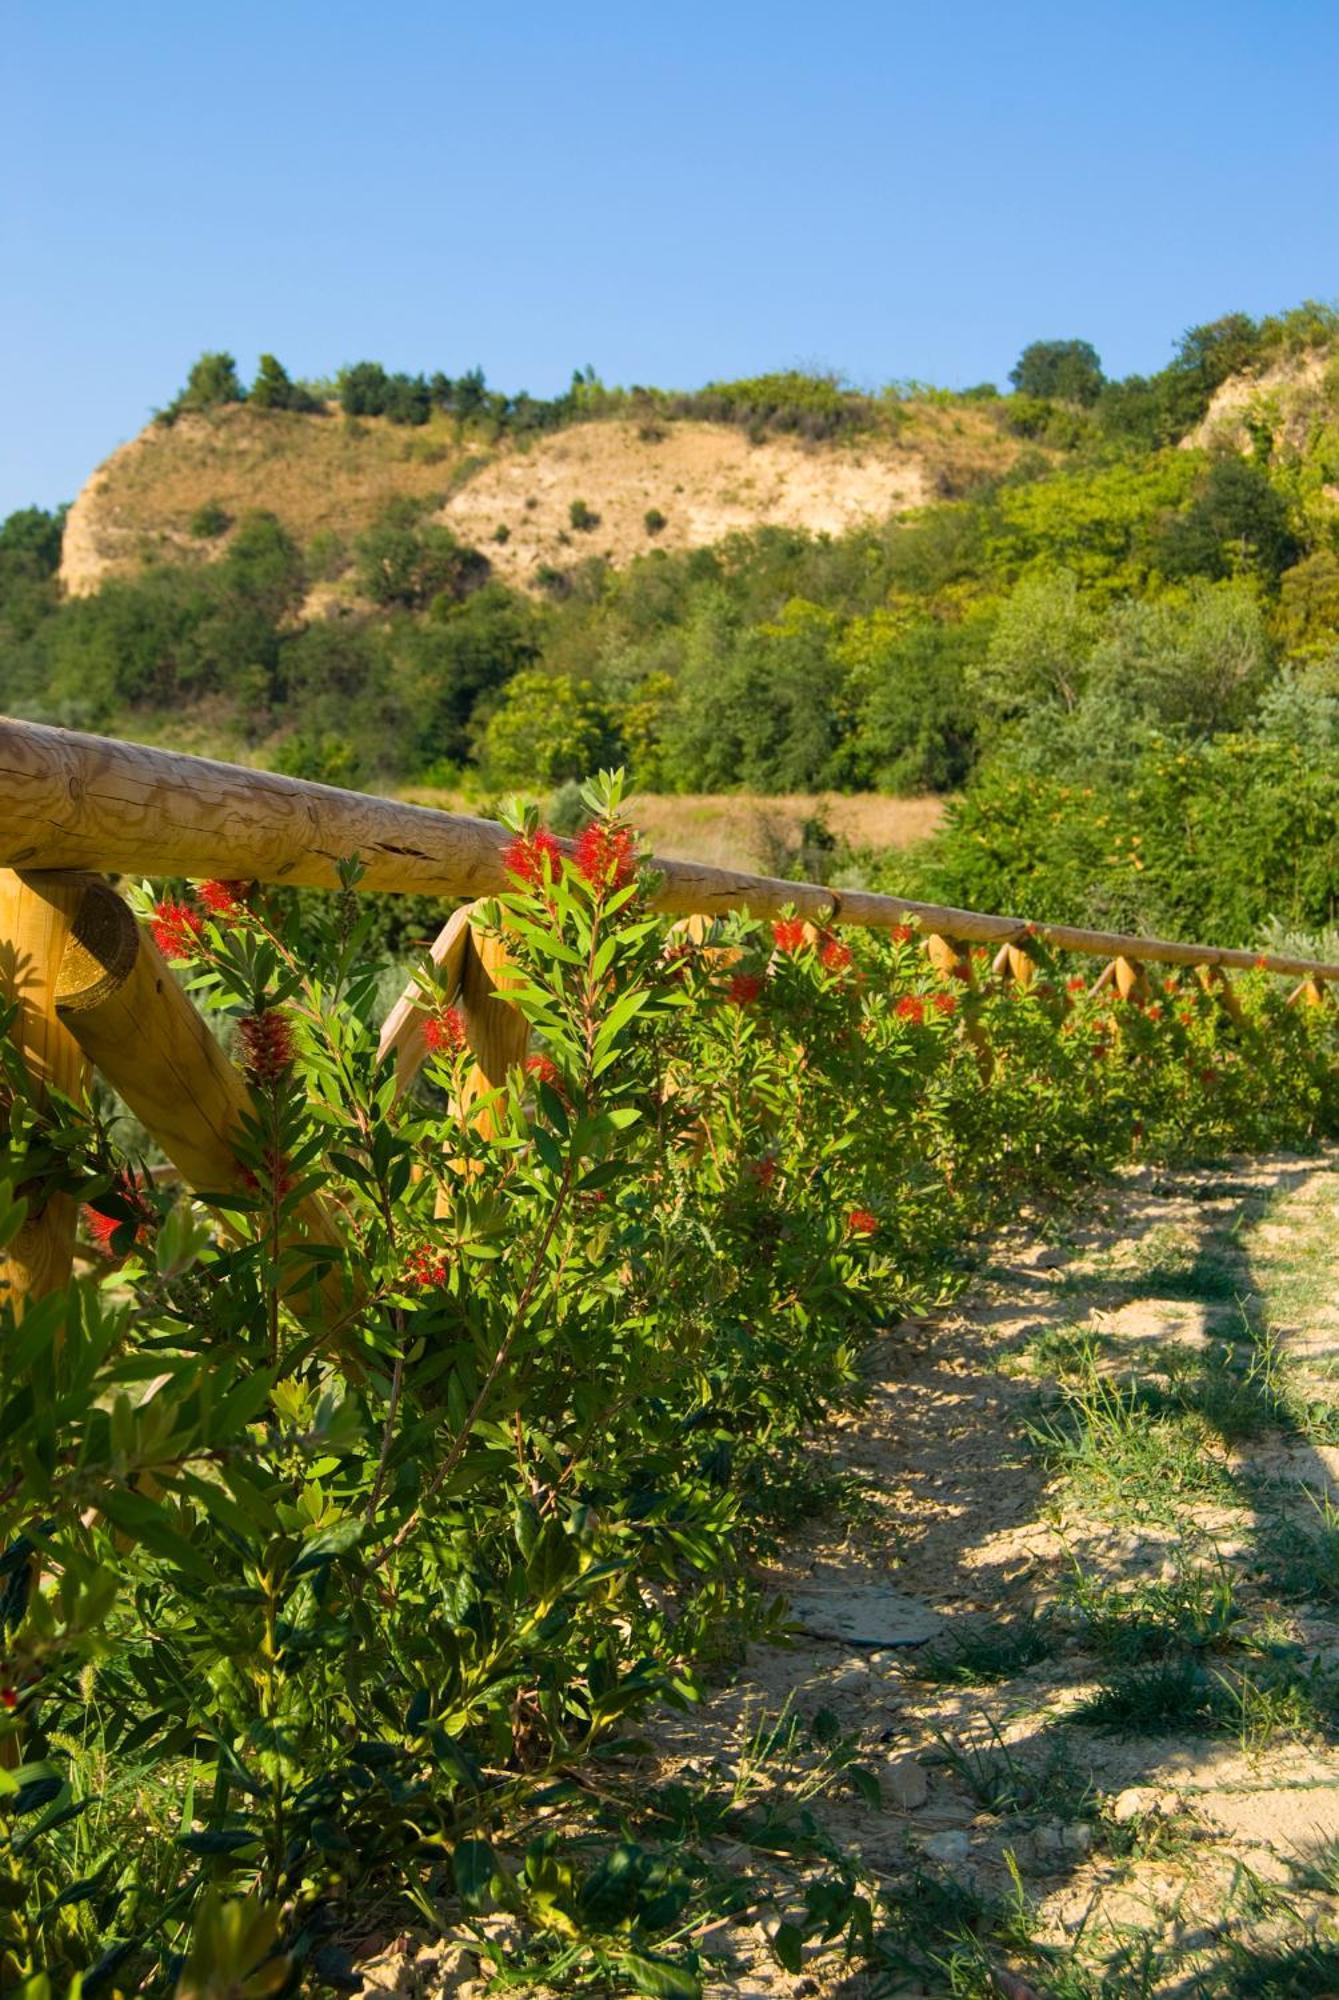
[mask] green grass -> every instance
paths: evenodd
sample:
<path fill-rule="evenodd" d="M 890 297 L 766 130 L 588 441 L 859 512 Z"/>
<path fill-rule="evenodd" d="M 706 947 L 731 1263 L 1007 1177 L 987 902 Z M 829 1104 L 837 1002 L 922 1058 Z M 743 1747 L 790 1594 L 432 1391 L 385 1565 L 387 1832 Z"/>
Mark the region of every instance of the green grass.
<path fill-rule="evenodd" d="M 1077 1571 L 1063 1604 L 1067 1616 L 1075 1621 L 1080 1637 L 1106 1662 L 1121 1666 L 1143 1665 L 1179 1654 L 1197 1655 L 1225 1649 L 1239 1636 L 1243 1616 L 1234 1579 L 1224 1564 L 1212 1567 L 1186 1568 L 1170 1581 L 1149 1581 L 1127 1586 L 1100 1582 Z"/>
<path fill-rule="evenodd" d="M 981 1685 L 1010 1679 L 1052 1654 L 1055 1646 L 1055 1632 L 1045 1618 L 1014 1625 L 985 1625 L 966 1628 L 940 1644 L 927 1646 L 908 1659 L 903 1670 L 908 1678 L 927 1683 L 945 1685 Z"/>
<path fill-rule="evenodd" d="M 1061 1743 L 1052 1742 L 1042 1762 L 1021 1759 L 1004 1740 L 998 1722 L 988 1719 L 988 1738 L 985 1742 L 969 1743 L 938 1733 L 939 1759 L 985 1810 L 993 1814 L 1046 1814 L 1069 1821 L 1097 1817 L 1099 1799 L 1090 1777 L 1076 1769 Z"/>

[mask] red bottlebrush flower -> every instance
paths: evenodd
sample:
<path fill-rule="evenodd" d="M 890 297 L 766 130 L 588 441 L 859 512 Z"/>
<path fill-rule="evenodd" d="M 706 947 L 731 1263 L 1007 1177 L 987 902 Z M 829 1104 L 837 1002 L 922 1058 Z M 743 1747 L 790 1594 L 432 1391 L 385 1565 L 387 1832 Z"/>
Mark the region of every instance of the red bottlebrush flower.
<path fill-rule="evenodd" d="M 0 1707 L 12 1712 L 18 1707 L 18 1694 L 16 1689 L 7 1685 L 0 1688 Z"/>
<path fill-rule="evenodd" d="M 1254 964 L 1256 970 L 1268 970 L 1268 961 L 1267 956 L 1262 954 L 1255 959 Z"/>
<path fill-rule="evenodd" d="M 1066 991 L 1072 994 L 1078 994 L 1086 991 L 1086 980 L 1084 976 L 1075 974 L 1066 980 Z"/>
<path fill-rule="evenodd" d="M 771 927 L 775 945 L 778 951 L 788 955 L 794 955 L 802 950 L 806 941 L 804 921 L 797 919 L 778 919 L 773 922 Z"/>
<path fill-rule="evenodd" d="M 957 1005 L 956 996 L 950 992 L 945 991 L 934 994 L 932 1004 L 936 1012 L 944 1016 L 950 1016 L 955 1013 Z"/>
<path fill-rule="evenodd" d="M 183 959 L 191 956 L 203 932 L 203 920 L 198 912 L 183 904 L 164 899 L 156 904 L 150 927 L 154 941 L 165 957 Z"/>
<path fill-rule="evenodd" d="M 836 973 L 846 970 L 852 962 L 852 952 L 850 947 L 838 937 L 828 937 L 822 945 L 820 955 L 824 968 L 830 972 Z"/>
<path fill-rule="evenodd" d="M 1146 1016 L 1150 1021 L 1157 1022 L 1162 1018 L 1163 1010 L 1161 1004 L 1157 1002 L 1149 1002 L 1145 1008 Z"/>
<path fill-rule="evenodd" d="M 778 1168 L 776 1158 L 771 1155 L 766 1155 L 759 1159 L 748 1163 L 747 1170 L 760 1189 L 766 1190 L 771 1187 L 775 1179 Z"/>
<path fill-rule="evenodd" d="M 84 1215 L 93 1243 L 100 1253 L 109 1258 L 115 1255 L 112 1245 L 112 1239 L 121 1225 L 121 1218 L 103 1214 L 87 1204 L 84 1209 Z"/>
<path fill-rule="evenodd" d="M 211 913 L 217 916 L 227 916 L 244 907 L 247 887 L 246 882 L 208 879 L 198 885 L 197 892 L 200 900 Z"/>
<path fill-rule="evenodd" d="M 600 821 L 593 821 L 577 837 L 573 858 L 576 869 L 594 889 L 615 891 L 624 887 L 634 878 L 637 867 L 633 834 L 628 828 L 610 826 Z"/>
<path fill-rule="evenodd" d="M 243 1053 L 243 1067 L 250 1081 L 266 1084 L 278 1081 L 293 1065 L 295 1054 L 291 1023 L 286 1015 L 279 1010 L 269 1009 L 256 1014 L 245 1016 L 239 1022 L 238 1031 Z"/>
<path fill-rule="evenodd" d="M 731 1003 L 741 1007 L 754 1003 L 758 998 L 762 990 L 762 978 L 755 973 L 740 972 L 733 975 L 730 982 L 728 997 Z"/>
<path fill-rule="evenodd" d="M 1199 1073 L 1199 1080 L 1203 1085 L 1210 1086 L 1219 1080 L 1219 1071 L 1215 1068 L 1210 1066 L 1202 1069 Z"/>
<path fill-rule="evenodd" d="M 1178 1009 L 1177 1019 L 1184 1026 L 1192 1026 L 1196 1019 L 1193 1009 L 1187 1008 Z"/>
<path fill-rule="evenodd" d="M 969 960 L 958 960 L 950 969 L 950 977 L 962 984 L 970 983 L 971 975 L 971 966 Z"/>
<path fill-rule="evenodd" d="M 458 1053 L 466 1047 L 468 1038 L 464 1020 L 458 1009 L 448 1006 L 427 1017 L 423 1024 L 423 1039 L 428 1049 L 435 1053 Z"/>
<path fill-rule="evenodd" d="M 874 1213 L 862 1207 L 855 1207 L 849 1213 L 847 1219 L 847 1234 L 853 1236 L 866 1236 L 876 1234 L 878 1227 L 878 1218 Z"/>
<path fill-rule="evenodd" d="M 90 1236 L 99 1253 L 111 1260 L 117 1256 L 112 1240 L 128 1219 L 122 1214 L 105 1213 L 90 1203 L 83 1208 L 84 1219 Z M 138 1244 L 143 1238 L 146 1226 L 154 1220 L 153 1212 L 142 1199 L 135 1177 L 124 1171 L 118 1174 L 115 1187 L 111 1192 L 133 1208 L 136 1214 L 132 1244 Z"/>
<path fill-rule="evenodd" d="M 1167 975 L 1163 981 L 1163 991 L 1172 996 L 1180 991 L 1180 983 L 1177 975 Z"/>
<path fill-rule="evenodd" d="M 287 1157 L 270 1145 L 264 1149 L 262 1156 L 263 1172 L 271 1187 L 275 1197 L 281 1198 L 289 1192 L 293 1184 Z M 253 1192 L 261 1191 L 262 1177 L 247 1165 L 239 1168 L 239 1177 L 243 1186 Z"/>
<path fill-rule="evenodd" d="M 900 996 L 893 1011 L 898 1018 L 908 1020 L 917 1025 L 924 1022 L 924 1002 L 920 996 L 911 994 Z"/>
<path fill-rule="evenodd" d="M 900 923 L 893 926 L 890 931 L 890 938 L 894 943 L 903 944 L 911 941 L 915 933 L 911 925 L 904 923 Z"/>
<path fill-rule="evenodd" d="M 539 1082 L 557 1087 L 559 1083 L 559 1071 L 552 1059 L 546 1055 L 537 1053 L 526 1057 L 525 1071 Z"/>
<path fill-rule="evenodd" d="M 412 1252 L 407 1259 L 405 1271 L 406 1282 L 423 1289 L 442 1287 L 449 1278 L 450 1263 L 446 1253 L 424 1246 Z"/>
<path fill-rule="evenodd" d="M 515 837 L 504 851 L 502 857 L 503 866 L 527 885 L 534 888 L 543 888 L 547 879 L 552 881 L 562 873 L 563 857 L 554 836 L 541 828 L 532 835 L 521 834 Z"/>

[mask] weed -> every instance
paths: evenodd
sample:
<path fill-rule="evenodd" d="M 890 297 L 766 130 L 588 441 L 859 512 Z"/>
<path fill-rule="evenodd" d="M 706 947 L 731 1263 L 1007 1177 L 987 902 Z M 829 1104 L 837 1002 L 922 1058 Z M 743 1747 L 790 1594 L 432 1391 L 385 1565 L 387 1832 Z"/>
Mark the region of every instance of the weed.
<path fill-rule="evenodd" d="M 1065 1603 L 1066 1612 L 1075 1619 L 1083 1638 L 1104 1660 L 1119 1665 L 1141 1665 L 1181 1653 L 1199 1654 L 1225 1649 L 1237 1635 L 1244 1615 L 1237 1600 L 1234 1579 L 1224 1564 L 1209 1568 L 1185 1569 L 1170 1581 L 1145 1582 L 1129 1587 L 1099 1583 L 1076 1569 Z"/>
<path fill-rule="evenodd" d="M 1090 1779 L 1075 1770 L 1061 1744 L 1054 1744 L 1041 1765 L 1023 1762 L 1005 1741 L 997 1721 L 987 1718 L 988 1740 L 984 1743 L 964 1743 L 939 1732 L 936 1737 L 942 1760 L 982 1807 L 996 1815 L 1020 1813 L 1050 1815 L 1072 1821 L 1095 1814 L 1098 1799 Z"/>
<path fill-rule="evenodd" d="M 970 1627 L 952 1634 L 945 1643 L 927 1646 L 907 1660 L 904 1670 L 908 1678 L 933 1684 L 968 1685 L 1005 1681 L 1023 1672 L 1052 1653 L 1055 1642 L 1054 1632 L 1044 1618 L 1024 1623 Z"/>
<path fill-rule="evenodd" d="M 1325 1495 L 1307 1493 L 1316 1519 L 1309 1523 L 1286 1516 L 1278 1517 L 1267 1526 L 1263 1539 L 1270 1583 L 1281 1595 L 1296 1600 L 1327 1604 L 1339 1604 L 1339 1508 Z"/>
<path fill-rule="evenodd" d="M 1127 1733 L 1207 1733 L 1228 1728 L 1237 1710 L 1227 1687 L 1219 1677 L 1207 1673 L 1196 1658 L 1182 1655 L 1110 1678 L 1074 1712 L 1074 1720 L 1080 1724 Z"/>

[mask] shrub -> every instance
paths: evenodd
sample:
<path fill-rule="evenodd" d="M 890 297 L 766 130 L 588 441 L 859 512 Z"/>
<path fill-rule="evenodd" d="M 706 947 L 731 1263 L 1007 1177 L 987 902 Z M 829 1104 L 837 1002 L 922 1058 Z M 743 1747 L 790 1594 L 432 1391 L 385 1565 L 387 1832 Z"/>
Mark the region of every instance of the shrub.
<path fill-rule="evenodd" d="M 659 535 L 668 524 L 666 515 L 659 509 L 653 507 L 646 511 L 643 518 L 645 532 L 652 537 Z"/>
<path fill-rule="evenodd" d="M 593 511 L 583 499 L 575 499 L 570 503 L 568 514 L 571 527 L 578 532 L 590 532 L 600 525 L 601 517 L 597 512 Z"/>
<path fill-rule="evenodd" d="M 197 539 L 215 539 L 226 533 L 232 524 L 232 517 L 217 500 L 211 500 L 202 504 L 192 515 L 189 525 L 190 534 Z"/>
<path fill-rule="evenodd" d="M 390 502 L 373 525 L 355 543 L 356 570 L 359 589 L 377 605 L 422 608 L 441 596 L 462 597 L 485 581 L 490 570 L 486 556 L 460 542 L 448 528 L 424 519 L 424 503 L 402 498 Z"/>
<path fill-rule="evenodd" d="M 1009 377 L 1016 390 L 1026 397 L 1072 402 L 1087 406 L 1096 402 L 1105 382 L 1099 358 L 1091 344 L 1082 339 L 1036 341 L 1025 348 Z"/>
<path fill-rule="evenodd" d="M 310 413 L 322 413 L 325 405 L 304 386 L 292 381 L 283 367 L 273 355 L 262 354 L 259 359 L 258 371 L 250 391 L 249 400 L 254 407 Z"/>
<path fill-rule="evenodd" d="M 182 413 L 207 410 L 244 401 L 246 396 L 237 373 L 235 360 L 231 354 L 221 351 L 204 353 L 192 367 L 185 387 L 162 414 L 169 422 Z"/>
<path fill-rule="evenodd" d="M 507 857 L 513 891 L 476 917 L 510 954 L 508 996 L 544 1044 L 466 1114 L 471 1057 L 444 995 L 420 989 L 434 1039 L 422 1089 L 401 1091 L 379 1053 L 378 967 L 351 897 L 250 899 L 225 883 L 156 921 L 245 1063 L 250 1112 L 235 1138 L 242 1186 L 207 1205 L 138 1171 L 96 1116 L 34 1099 L 6 1035 L 0 1049 L 10 1104 L 0 1227 L 5 1239 L 56 1188 L 89 1204 L 88 1270 L 17 1317 L 0 1302 L 0 1388 L 10 1472 L 0 1487 L 5 1619 L 0 1694 L 5 1879 L 0 1946 L 20 1974 L 63 1984 L 114 1954 L 119 1989 L 274 1990 L 279 1979 L 348 1985 L 344 1947 L 366 1937 L 368 1910 L 393 1934 L 427 1912 L 448 1936 L 482 1920 L 512 1980 L 527 1980 L 528 1939 L 560 1937 L 565 1976 L 687 1996 L 702 1969 L 692 1942 L 728 1901 L 754 1904 L 763 1886 L 722 1883 L 720 1826 L 739 1820 L 735 1793 L 699 1843 L 647 1807 L 644 1773 L 627 1767 L 641 1714 L 696 1697 L 730 1646 L 768 1626 L 750 1577 L 815 1423 L 860 1388 L 862 1347 L 897 1314 L 925 1312 L 952 1287 L 965 1243 L 1037 1194 L 1118 1159 L 1310 1139 L 1335 1127 L 1332 1031 L 1325 1009 L 1290 1009 L 1262 977 L 1241 981 L 1251 1064 L 1222 1013 L 1197 1002 L 1188 1028 L 1098 999 L 1069 1012 L 1037 993 L 947 991 L 912 943 L 729 921 L 699 950 L 647 911 L 615 785 L 602 787 L 570 861 L 530 822 L 518 823 Z M 329 1251 L 294 1238 L 297 1210 L 316 1191 L 339 1226 Z M 797 1913 L 799 1938 L 830 1932 L 834 1886 Z"/>

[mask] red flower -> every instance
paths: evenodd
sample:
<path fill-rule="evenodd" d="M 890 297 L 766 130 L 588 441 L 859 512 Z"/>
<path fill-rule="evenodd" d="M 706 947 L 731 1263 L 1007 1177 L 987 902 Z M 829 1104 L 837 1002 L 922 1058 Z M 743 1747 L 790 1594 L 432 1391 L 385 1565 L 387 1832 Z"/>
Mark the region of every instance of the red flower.
<path fill-rule="evenodd" d="M 105 1213 L 93 1205 L 85 1204 L 83 1214 L 91 1239 L 100 1253 L 110 1259 L 118 1255 L 113 1245 L 113 1238 L 128 1220 L 125 1216 Z M 113 1193 L 136 1211 L 132 1244 L 138 1244 L 144 1237 L 146 1225 L 154 1220 L 153 1213 L 141 1198 L 136 1180 L 129 1172 L 118 1173 Z"/>
<path fill-rule="evenodd" d="M 559 1071 L 552 1059 L 546 1055 L 537 1053 L 527 1057 L 525 1063 L 525 1071 L 539 1082 L 548 1084 L 556 1087 L 559 1082 Z"/>
<path fill-rule="evenodd" d="M 423 1039 L 428 1049 L 435 1053 L 457 1053 L 465 1048 L 468 1039 L 464 1019 L 457 1008 L 448 1006 L 427 1017 L 423 1025 Z"/>
<path fill-rule="evenodd" d="M 1183 1008 L 1178 1010 L 1177 1019 L 1183 1026 L 1193 1026 L 1196 1017 L 1192 1008 Z"/>
<path fill-rule="evenodd" d="M 971 978 L 971 968 L 969 960 L 957 960 L 950 969 L 950 976 L 961 983 L 969 983 Z"/>
<path fill-rule="evenodd" d="M 743 1007 L 757 1001 L 762 989 L 762 978 L 757 974 L 745 972 L 738 972 L 731 978 L 728 997 L 732 1004 Z"/>
<path fill-rule="evenodd" d="M 1076 974 L 1066 980 L 1066 990 L 1072 994 L 1083 993 L 1086 988 L 1086 980 L 1084 976 Z"/>
<path fill-rule="evenodd" d="M 203 931 L 203 920 L 198 912 L 183 904 L 164 899 L 156 904 L 150 928 L 155 943 L 166 957 L 182 959 L 190 957 Z"/>
<path fill-rule="evenodd" d="M 955 1013 L 957 1004 L 956 996 L 950 992 L 942 991 L 935 994 L 932 1000 L 932 1004 L 938 1013 L 945 1016 L 950 1016 Z"/>
<path fill-rule="evenodd" d="M 758 1186 L 765 1190 L 771 1187 L 775 1179 L 777 1171 L 777 1161 L 773 1155 L 765 1155 L 760 1159 L 748 1163 L 747 1169 Z"/>
<path fill-rule="evenodd" d="M 876 1234 L 878 1227 L 878 1219 L 874 1213 L 862 1207 L 855 1207 L 849 1213 L 847 1220 L 847 1234 L 852 1236 L 871 1235 Z"/>
<path fill-rule="evenodd" d="M 563 858 L 554 836 L 541 828 L 532 835 L 520 834 L 513 839 L 502 854 L 503 867 L 530 887 L 543 888 L 547 881 L 556 880 L 563 870 Z"/>
<path fill-rule="evenodd" d="M 1161 1019 L 1163 1011 L 1161 1004 L 1157 1002 L 1149 1002 L 1145 1010 L 1148 1019 L 1155 1022 Z"/>
<path fill-rule="evenodd" d="M 893 926 L 890 931 L 890 937 L 894 943 L 903 944 L 911 941 L 915 933 L 912 926 L 906 923 L 900 923 Z"/>
<path fill-rule="evenodd" d="M 1168 994 L 1176 994 L 1180 989 L 1180 984 L 1178 976 L 1174 974 L 1165 977 L 1163 981 L 1163 990 Z"/>
<path fill-rule="evenodd" d="M 273 1146 L 266 1146 L 261 1155 L 262 1173 L 269 1183 L 274 1196 L 280 1199 L 290 1191 L 293 1181 L 287 1158 Z M 240 1166 L 239 1171 L 240 1182 L 250 1191 L 260 1191 L 262 1187 L 262 1176 L 247 1166 Z"/>
<path fill-rule="evenodd" d="M 601 890 L 617 890 L 623 888 L 634 878 L 637 866 L 633 835 L 628 828 L 610 826 L 603 821 L 594 821 L 583 830 L 576 842 L 573 858 L 577 870 L 592 887 Z"/>
<path fill-rule="evenodd" d="M 829 937 L 823 943 L 820 955 L 823 966 L 829 971 L 834 973 L 843 971 L 852 963 L 852 953 L 850 947 L 837 937 Z"/>
<path fill-rule="evenodd" d="M 242 1017 L 238 1030 L 243 1053 L 243 1069 L 252 1082 L 266 1084 L 278 1081 L 293 1065 L 295 1054 L 291 1023 L 283 1012 L 271 1009 Z"/>
<path fill-rule="evenodd" d="M 1264 970 L 1268 970 L 1268 960 L 1266 956 L 1262 954 L 1254 960 L 1255 969 Z"/>
<path fill-rule="evenodd" d="M 1219 1071 L 1212 1067 L 1206 1067 L 1199 1072 L 1199 1081 L 1206 1086 L 1216 1083 L 1219 1079 Z"/>
<path fill-rule="evenodd" d="M 924 1019 L 924 1001 L 919 995 L 906 994 L 897 1001 L 894 1011 L 897 1017 L 920 1025 Z"/>
<path fill-rule="evenodd" d="M 247 883 L 240 881 L 230 881 L 215 879 L 207 879 L 199 884 L 197 890 L 200 900 L 210 912 L 218 916 L 230 915 L 245 906 Z"/>
<path fill-rule="evenodd" d="M 9 1711 L 13 1711 L 17 1708 L 18 1700 L 17 1691 L 11 1686 L 0 1687 L 0 1706 Z"/>
<path fill-rule="evenodd" d="M 447 1253 L 424 1246 L 412 1252 L 406 1262 L 406 1281 L 423 1289 L 436 1288 L 444 1285 L 449 1278 L 450 1264 Z"/>
<path fill-rule="evenodd" d="M 797 919 L 779 919 L 772 922 L 772 932 L 775 945 L 780 952 L 790 955 L 796 954 L 802 950 L 806 941 L 804 921 Z"/>

